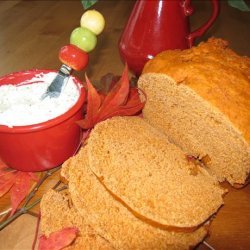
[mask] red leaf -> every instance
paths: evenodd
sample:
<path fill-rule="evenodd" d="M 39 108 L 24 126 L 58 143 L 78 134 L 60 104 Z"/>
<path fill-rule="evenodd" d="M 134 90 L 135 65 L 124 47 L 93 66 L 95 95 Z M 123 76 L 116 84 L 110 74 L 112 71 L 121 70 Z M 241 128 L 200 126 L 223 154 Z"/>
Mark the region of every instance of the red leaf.
<path fill-rule="evenodd" d="M 88 126 L 93 124 L 94 122 L 94 120 L 97 114 L 101 104 L 101 99 L 98 93 L 91 83 L 90 82 L 86 74 L 85 76 L 88 90 L 87 101 L 87 110 L 86 119 L 88 123 Z"/>
<path fill-rule="evenodd" d="M 38 250 L 59 250 L 64 248 L 70 245 L 75 239 L 76 238 L 79 231 L 76 227 L 68 227 L 56 232 L 50 234 L 48 238 L 46 236 L 42 235 L 39 239 L 39 243 Z"/>
<path fill-rule="evenodd" d="M 146 100 L 146 95 L 142 90 L 135 88 L 131 88 L 130 91 L 127 103 L 126 102 L 126 107 L 129 108 L 136 106 L 140 104 L 143 104 L 142 108 L 144 107 Z M 145 100 L 143 101 L 141 100 L 139 96 L 139 91 L 143 95 Z"/>
<path fill-rule="evenodd" d="M 128 68 L 126 64 L 125 69 L 125 71 L 124 69 L 122 76 L 117 84 L 113 87 L 104 100 L 103 103 L 102 107 L 100 109 L 100 113 L 105 114 L 110 111 L 108 110 L 113 107 L 122 105 L 126 102 L 129 92 L 129 85 L 128 72 Z"/>
<path fill-rule="evenodd" d="M 114 86 L 119 81 L 120 77 L 120 76 L 115 75 L 111 73 L 107 73 L 107 74 L 101 77 L 100 82 L 98 85 L 99 89 L 98 87 L 98 93 L 101 94 L 105 95 L 106 96 L 107 94 Z"/>
<path fill-rule="evenodd" d="M 8 169 L 8 167 L 1 159 L 0 157 L 0 178 L 3 174 L 4 176 L 6 172 Z"/>
<path fill-rule="evenodd" d="M 39 179 L 36 174 L 32 172 L 28 172 L 29 177 L 30 176 L 33 181 L 37 182 Z"/>
<path fill-rule="evenodd" d="M 30 188 L 31 180 L 33 176 L 30 175 L 30 173 L 18 171 L 15 178 L 15 182 L 10 191 L 11 197 L 11 206 L 12 208 L 11 215 L 13 215 L 20 204 L 24 199 L 28 193 Z"/>
<path fill-rule="evenodd" d="M 128 77 L 128 69 L 126 64 L 125 70 L 122 75 L 117 84 L 112 87 L 112 88 L 106 96 L 102 93 L 98 93 L 87 78 L 86 79 L 88 90 L 88 94 L 87 113 L 84 119 L 76 123 L 84 129 L 89 129 L 93 128 L 95 124 L 108 118 L 115 116 L 129 116 L 138 114 L 144 106 L 145 102 L 141 102 L 137 88 L 130 88 L 130 85 Z M 111 77 L 110 75 L 106 78 Z"/>
<path fill-rule="evenodd" d="M 0 185 L 0 197 L 1 197 L 8 192 L 13 185 L 15 181 L 15 176 L 12 176 L 12 178 L 8 180 L 4 181 L 6 182 L 1 182 Z"/>
<path fill-rule="evenodd" d="M 34 173 L 30 172 L 24 172 L 18 171 L 8 168 L 6 164 L 2 162 L 1 158 L 0 161 L 0 198 L 10 190 L 10 195 L 12 211 L 10 216 L 14 214 L 19 205 L 24 199 L 28 193 L 30 188 L 31 180 L 35 181 L 39 181 L 37 177 Z"/>
<path fill-rule="evenodd" d="M 8 192 L 13 185 L 15 181 L 15 176 L 17 171 L 11 169 L 7 167 L 7 166 L 0 158 L 0 197 L 1 197 Z"/>
<path fill-rule="evenodd" d="M 131 88 L 130 90 L 128 99 L 126 105 L 115 107 L 114 107 L 110 109 L 108 114 L 105 115 L 101 114 L 100 115 L 98 122 L 99 120 L 99 122 L 115 116 L 130 116 L 135 115 L 140 111 L 141 111 L 145 104 L 145 102 L 141 102 L 140 97 L 139 99 L 138 89 L 134 88 Z"/>
<path fill-rule="evenodd" d="M 11 177 L 9 176 L 14 176 L 17 172 L 18 171 L 11 169 L 8 168 L 0 170 L 0 183 L 3 181 L 7 180 L 5 179 L 10 179 Z"/>
<path fill-rule="evenodd" d="M 4 183 L 9 180 L 13 178 L 16 175 L 18 171 L 8 168 L 4 168 L 6 169 L 1 169 L 0 172 L 0 184 Z"/>
<path fill-rule="evenodd" d="M 112 112 L 113 113 L 109 113 L 106 117 L 104 117 L 98 121 L 100 122 L 112 117 L 117 116 L 132 116 L 137 114 L 141 111 L 144 106 L 144 103 L 141 103 L 136 106 L 130 107 L 122 107 L 117 110 Z"/>

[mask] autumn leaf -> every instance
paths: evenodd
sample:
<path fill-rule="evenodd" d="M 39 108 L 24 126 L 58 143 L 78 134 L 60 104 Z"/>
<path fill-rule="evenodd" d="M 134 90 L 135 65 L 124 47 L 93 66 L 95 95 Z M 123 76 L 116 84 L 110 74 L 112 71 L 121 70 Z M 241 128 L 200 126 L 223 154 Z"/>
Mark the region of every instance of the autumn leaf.
<path fill-rule="evenodd" d="M 6 164 L 0 159 L 0 197 L 1 197 L 7 193 L 11 188 L 14 184 L 17 171 L 13 170 L 8 168 Z"/>
<path fill-rule="evenodd" d="M 97 85 L 98 87 L 98 92 L 104 94 L 102 95 L 107 95 L 107 94 L 114 86 L 119 80 L 120 78 L 120 76 L 112 74 L 113 73 L 109 73 L 105 74 L 105 75 L 101 77 L 100 82 L 99 81 Z"/>
<path fill-rule="evenodd" d="M 118 83 L 113 86 L 113 87 L 109 92 L 104 100 L 103 105 L 102 107 L 107 109 L 107 106 L 118 106 L 124 104 L 129 93 L 129 86 L 128 69 L 127 64 L 121 78 L 119 79 Z"/>
<path fill-rule="evenodd" d="M 24 200 L 28 193 L 30 189 L 31 185 L 31 180 L 36 181 L 38 180 L 37 176 L 33 173 L 29 172 L 23 172 L 11 169 L 7 167 L 7 165 L 0 160 L 0 198 L 8 192 L 10 192 L 11 205 L 12 209 L 10 216 L 14 214 L 21 202 Z"/>
<path fill-rule="evenodd" d="M 87 100 L 88 100 L 86 116 L 86 121 L 88 121 L 88 124 L 86 125 L 90 126 L 95 123 L 95 120 L 97 116 L 99 108 L 100 108 L 101 104 L 101 98 L 97 91 L 96 90 L 90 82 L 87 76 L 84 77 L 86 77 L 86 81 L 88 90 Z"/>
<path fill-rule="evenodd" d="M 10 179 L 3 182 L 4 181 L 1 181 L 0 186 L 0 197 L 1 197 L 9 191 L 15 182 L 15 176 L 11 176 Z"/>
<path fill-rule="evenodd" d="M 90 129 L 94 127 L 97 123 L 112 117 L 115 116 L 130 116 L 138 114 L 144 107 L 145 103 L 140 100 L 139 94 L 139 90 L 136 88 L 131 88 L 130 85 L 128 75 L 128 68 L 126 64 L 123 74 L 115 84 L 113 83 L 113 79 L 110 74 L 108 77 L 112 80 L 111 85 L 111 89 L 106 94 L 102 91 L 98 92 L 93 86 L 86 76 L 86 84 L 88 89 L 86 114 L 84 119 L 76 123 L 84 129 Z M 141 94 L 145 96 L 143 92 Z"/>
<path fill-rule="evenodd" d="M 128 101 L 127 99 L 126 105 L 117 107 L 109 110 L 108 114 L 105 116 L 104 117 L 103 112 L 100 116 L 100 120 L 105 120 L 111 117 L 118 116 L 127 116 L 128 114 L 132 114 L 134 115 L 139 113 L 143 108 L 145 104 L 146 103 L 142 102 L 141 101 L 138 94 L 138 89 L 134 88 L 131 88 L 129 94 Z M 145 95 L 144 92 L 143 95 Z"/>
<path fill-rule="evenodd" d="M 68 227 L 56 232 L 52 233 L 47 237 L 44 235 L 42 235 L 39 239 L 39 243 L 38 250 L 59 250 L 64 248 L 70 245 L 76 238 L 79 231 L 76 227 Z"/>
<path fill-rule="evenodd" d="M 1 177 L 6 174 L 6 170 L 8 172 L 15 172 L 15 170 L 11 171 L 10 170 L 12 169 L 8 169 L 8 167 L 1 159 L 0 157 L 0 177 Z M 0 180 L 1 182 L 1 178 Z"/>
<path fill-rule="evenodd" d="M 12 187 L 10 191 L 11 203 L 12 210 L 10 216 L 14 214 L 20 204 L 25 198 L 26 196 L 29 192 L 31 185 L 31 180 L 38 181 L 35 178 L 34 174 L 31 173 L 18 171 L 16 175 L 14 184 Z"/>

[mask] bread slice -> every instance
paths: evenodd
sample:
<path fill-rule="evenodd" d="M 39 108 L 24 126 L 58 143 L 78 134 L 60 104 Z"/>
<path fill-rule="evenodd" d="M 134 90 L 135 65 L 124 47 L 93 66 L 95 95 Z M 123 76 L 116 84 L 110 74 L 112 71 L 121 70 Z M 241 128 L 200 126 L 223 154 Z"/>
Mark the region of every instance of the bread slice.
<path fill-rule="evenodd" d="M 69 168 L 70 166 L 72 161 L 76 163 L 72 163 L 74 164 L 78 164 L 76 162 L 78 161 L 78 157 L 79 157 L 77 153 L 76 155 L 75 155 L 71 157 L 66 161 L 63 164 L 61 168 L 60 175 L 60 179 L 63 183 L 68 184 L 69 176 Z"/>
<path fill-rule="evenodd" d="M 223 203 L 222 195 L 226 192 L 218 186 L 217 181 L 212 177 L 202 168 L 188 161 L 183 152 L 176 146 L 168 141 L 164 135 L 151 126 L 141 118 L 137 117 L 114 117 L 114 118 L 98 124 L 91 133 L 88 142 L 88 155 L 90 168 L 109 192 L 118 197 L 124 202 L 126 206 L 133 210 L 138 217 L 142 217 L 163 228 L 179 227 L 184 228 L 196 227 L 197 225 L 201 224 L 217 211 Z"/>
<path fill-rule="evenodd" d="M 205 227 L 201 227 L 194 232 L 187 233 L 183 232 L 177 232 L 160 229 L 136 217 L 119 201 L 114 198 L 106 189 L 92 172 L 89 167 L 87 150 L 89 150 L 88 146 L 79 151 L 79 155 L 81 155 L 82 163 L 76 165 L 72 163 L 68 170 L 69 174 L 69 189 L 72 200 L 75 206 L 79 212 L 97 232 L 112 243 L 116 249 L 174 249 L 178 250 L 185 249 L 195 245 L 203 240 L 207 233 L 207 229 Z"/>
<path fill-rule="evenodd" d="M 185 50 L 166 51 L 161 53 L 147 63 L 137 85 L 147 94 L 147 102 L 143 111 L 143 116 L 150 124 L 166 134 L 170 140 L 179 146 L 187 153 L 195 156 L 205 163 L 210 172 L 220 181 L 226 180 L 232 184 L 244 184 L 250 172 L 250 70 L 250 58 L 239 56 L 227 47 L 227 43 L 220 39 L 210 39 L 209 41 L 191 49 Z"/>
<path fill-rule="evenodd" d="M 40 205 L 41 209 L 41 220 L 40 225 L 42 233 L 43 233 L 47 236 L 51 233 L 62 229 L 67 227 L 76 226 L 80 231 L 79 235 L 76 239 L 73 245 L 64 249 L 72 250 L 70 249 L 78 250 L 87 249 L 92 250 L 96 249 L 97 250 L 102 249 L 109 250 L 114 249 L 110 243 L 102 237 L 96 233 L 92 227 L 88 225 L 83 217 L 82 218 L 72 204 L 71 200 L 67 192 L 59 193 L 53 190 L 49 190 L 43 197 Z"/>

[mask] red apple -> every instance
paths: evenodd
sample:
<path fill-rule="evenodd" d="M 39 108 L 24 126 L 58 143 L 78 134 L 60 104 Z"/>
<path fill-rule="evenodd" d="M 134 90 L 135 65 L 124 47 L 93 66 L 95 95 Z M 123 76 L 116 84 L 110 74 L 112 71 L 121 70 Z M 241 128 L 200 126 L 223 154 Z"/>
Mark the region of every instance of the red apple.
<path fill-rule="evenodd" d="M 65 64 L 73 69 L 77 71 L 79 71 L 83 69 L 87 66 L 89 58 L 88 53 L 75 46 L 70 44 L 71 45 L 67 45 L 61 48 L 59 52 L 59 58 L 62 63 Z"/>

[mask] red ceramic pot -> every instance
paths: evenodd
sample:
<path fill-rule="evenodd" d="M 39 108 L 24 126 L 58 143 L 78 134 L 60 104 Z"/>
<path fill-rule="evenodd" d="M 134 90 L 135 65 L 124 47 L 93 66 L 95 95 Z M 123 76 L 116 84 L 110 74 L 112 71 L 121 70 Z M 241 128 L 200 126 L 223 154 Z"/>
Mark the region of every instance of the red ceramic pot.
<path fill-rule="evenodd" d="M 85 101 L 86 92 L 81 83 L 77 78 L 73 77 L 76 85 L 80 92 L 80 96 L 75 105 L 62 115 L 48 121 L 33 125 L 23 126 L 15 126 L 11 128 L 6 126 L 0 125 L 0 158 L 10 167 L 22 171 L 44 171 L 58 166 L 74 154 L 80 144 L 81 136 L 81 128 L 74 122 L 83 118 L 83 105 Z M 32 79 L 37 74 L 43 73 L 45 74 L 52 71 L 46 70 L 30 70 L 11 74 L 0 78 L 0 85 L 9 84 L 13 84 L 15 85 L 26 80 Z"/>
<path fill-rule="evenodd" d="M 193 13 L 193 9 L 191 5 L 191 0 L 137 0 L 122 34 L 119 43 L 119 50 L 122 60 L 126 62 L 131 70 L 139 77 L 146 62 L 151 59 L 157 54 L 162 51 L 170 49 L 186 49 L 192 46 L 195 38 L 202 36 L 215 21 L 219 11 L 219 4 L 218 0 L 210 0 L 212 4 L 212 13 L 210 18 L 203 26 L 192 32 L 190 31 L 189 22 L 189 18 Z"/>

